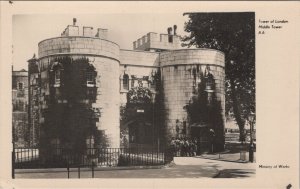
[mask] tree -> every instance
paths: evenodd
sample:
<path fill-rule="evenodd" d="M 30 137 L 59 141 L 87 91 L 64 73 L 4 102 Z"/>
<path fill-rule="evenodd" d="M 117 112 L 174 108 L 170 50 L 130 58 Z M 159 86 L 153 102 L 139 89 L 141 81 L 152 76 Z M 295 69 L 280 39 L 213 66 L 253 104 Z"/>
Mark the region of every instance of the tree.
<path fill-rule="evenodd" d="M 244 127 L 247 119 L 251 112 L 255 112 L 255 14 L 252 12 L 247 12 L 245 13 L 186 13 L 183 15 L 188 15 L 189 19 L 185 24 L 185 31 L 189 33 L 189 35 L 183 37 L 183 46 L 195 46 L 199 48 L 211 48 L 219 50 L 225 53 L 225 68 L 226 76 L 225 80 L 226 94 L 226 115 L 233 114 L 240 131 L 240 141 L 245 141 Z"/>

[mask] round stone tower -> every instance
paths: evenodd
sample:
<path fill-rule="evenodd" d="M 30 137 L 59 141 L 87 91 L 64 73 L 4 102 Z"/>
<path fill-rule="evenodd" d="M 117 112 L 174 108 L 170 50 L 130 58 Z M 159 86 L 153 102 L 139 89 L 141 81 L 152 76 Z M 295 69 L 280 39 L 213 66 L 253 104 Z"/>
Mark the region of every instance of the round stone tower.
<path fill-rule="evenodd" d="M 162 77 L 163 93 L 165 134 L 167 144 L 173 138 L 190 138 L 202 141 L 208 141 L 215 137 L 219 141 L 214 141 L 221 146 L 224 144 L 225 104 L 225 93 L 224 88 L 225 72 L 224 53 L 216 50 L 208 49 L 184 49 L 180 50 L 166 51 L 161 53 L 160 58 Z"/>
<path fill-rule="evenodd" d="M 120 144 L 119 123 L 119 77 L 119 45 L 106 39 L 106 34 L 107 30 L 98 28 L 96 36 L 92 34 L 93 27 L 83 27 L 83 35 L 79 35 L 79 28 L 76 24 L 76 19 L 73 25 L 69 25 L 62 34 L 61 37 L 52 38 L 41 41 L 38 45 L 39 49 L 39 65 L 41 77 L 41 86 L 40 101 L 42 114 L 40 118 L 41 128 L 41 138 L 47 139 L 49 143 L 60 146 L 75 146 L 86 145 L 89 147 L 95 147 L 96 142 L 100 147 L 111 147 L 118 148 Z M 59 133 L 71 131 L 73 128 L 81 128 L 72 136 L 64 136 Z M 77 141 L 77 136 L 83 136 L 81 143 Z M 95 130 L 99 137 L 94 136 Z M 56 127 L 57 132 L 51 128 Z"/>

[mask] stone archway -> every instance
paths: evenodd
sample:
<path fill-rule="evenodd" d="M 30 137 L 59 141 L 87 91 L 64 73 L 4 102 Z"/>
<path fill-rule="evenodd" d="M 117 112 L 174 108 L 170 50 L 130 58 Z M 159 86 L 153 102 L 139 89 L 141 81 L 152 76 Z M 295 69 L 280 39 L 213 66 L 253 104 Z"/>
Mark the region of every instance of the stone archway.
<path fill-rule="evenodd" d="M 147 87 L 143 87 L 142 81 L 139 81 L 139 85 L 136 87 L 130 89 L 127 94 L 127 102 L 124 108 L 121 112 L 121 147 L 152 147 L 154 143 L 155 134 L 154 113 L 154 108 L 155 110 L 154 104 L 153 95 L 151 91 Z"/>

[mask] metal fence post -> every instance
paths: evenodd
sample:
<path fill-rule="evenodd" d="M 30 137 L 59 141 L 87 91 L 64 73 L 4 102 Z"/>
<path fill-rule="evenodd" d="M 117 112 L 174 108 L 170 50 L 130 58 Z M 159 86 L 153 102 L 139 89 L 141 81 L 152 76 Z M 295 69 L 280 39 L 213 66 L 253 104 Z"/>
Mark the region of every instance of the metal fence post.
<path fill-rule="evenodd" d="M 68 176 L 68 180 L 70 178 L 69 171 L 70 173 L 69 167 L 69 163 L 67 163 L 67 168 Z"/>
<path fill-rule="evenodd" d="M 94 178 L 94 162 L 92 162 L 92 178 Z"/>
<path fill-rule="evenodd" d="M 12 158 L 12 178 L 15 179 L 15 151 L 13 147 Z"/>
<path fill-rule="evenodd" d="M 80 178 L 80 164 L 78 167 L 78 178 Z"/>

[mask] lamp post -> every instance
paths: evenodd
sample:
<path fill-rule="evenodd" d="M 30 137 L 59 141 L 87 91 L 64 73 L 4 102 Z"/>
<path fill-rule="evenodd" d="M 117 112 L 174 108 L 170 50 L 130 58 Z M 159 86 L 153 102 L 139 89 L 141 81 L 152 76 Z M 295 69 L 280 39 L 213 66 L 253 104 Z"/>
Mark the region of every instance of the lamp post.
<path fill-rule="evenodd" d="M 253 162 L 254 156 L 254 151 L 253 136 L 253 125 L 255 117 L 256 116 L 252 113 L 248 116 L 248 120 L 250 125 L 250 139 L 249 154 L 249 161 L 252 162 Z"/>
<path fill-rule="evenodd" d="M 210 129 L 209 132 L 210 132 L 211 142 L 211 153 L 214 153 L 214 147 L 215 133 L 214 129 Z"/>

